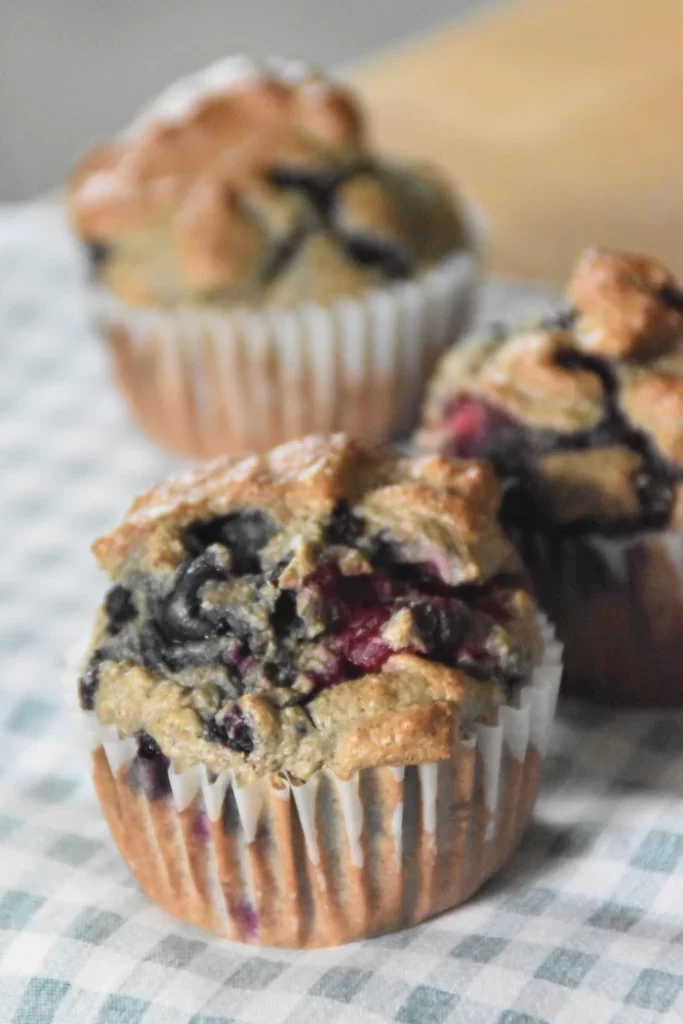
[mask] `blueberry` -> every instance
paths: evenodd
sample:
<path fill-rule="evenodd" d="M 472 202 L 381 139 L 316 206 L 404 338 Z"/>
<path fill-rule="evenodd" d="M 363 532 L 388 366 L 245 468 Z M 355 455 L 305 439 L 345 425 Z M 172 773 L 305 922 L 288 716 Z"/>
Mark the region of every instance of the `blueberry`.
<path fill-rule="evenodd" d="M 364 531 L 364 521 L 352 511 L 347 502 L 342 501 L 337 504 L 333 510 L 325 530 L 325 543 L 331 545 L 354 546 Z"/>
<path fill-rule="evenodd" d="M 467 608 L 460 601 L 454 600 L 422 602 L 411 607 L 412 614 L 425 647 L 427 656 L 446 663 L 453 664 L 460 644 L 465 632 L 469 615 Z"/>
<path fill-rule="evenodd" d="M 137 736 L 138 757 L 145 760 L 153 761 L 162 758 L 167 767 L 169 760 L 163 755 L 159 746 L 152 736 L 144 731 L 140 731 Z"/>
<path fill-rule="evenodd" d="M 305 223 L 296 227 L 294 231 L 274 246 L 264 263 L 260 272 L 261 281 L 265 285 L 271 284 L 278 277 L 291 265 L 299 253 L 310 232 L 309 228 Z"/>
<path fill-rule="evenodd" d="M 170 784 L 168 776 L 169 758 L 164 755 L 153 737 L 144 731 L 137 734 L 137 773 L 134 781 L 140 783 L 149 799 L 156 800 L 165 797 L 170 791 Z"/>
<path fill-rule="evenodd" d="M 661 528 L 665 525 L 673 501 L 674 475 L 664 467 L 658 468 L 652 463 L 648 469 L 636 473 L 634 480 L 635 489 L 643 512 L 649 524 Z"/>
<path fill-rule="evenodd" d="M 349 258 L 361 266 L 377 270 L 386 277 L 390 279 L 401 279 L 409 276 L 413 268 L 414 260 L 404 247 L 384 238 L 359 233 L 357 234 L 344 234 L 340 236 L 341 243 Z"/>
<path fill-rule="evenodd" d="M 270 619 L 274 634 L 281 638 L 298 631 L 301 624 L 296 608 L 296 599 L 293 593 L 289 591 L 282 591 L 278 596 Z"/>
<path fill-rule="evenodd" d="M 174 642 L 168 638 L 157 622 L 149 619 L 140 630 L 139 638 L 141 659 L 145 668 L 151 671 L 162 672 L 179 672 L 208 665 L 222 665 L 225 646 L 225 637 L 215 637 L 197 641 Z"/>
<path fill-rule="evenodd" d="M 150 671 L 156 671 L 163 672 L 167 667 L 168 662 L 167 651 L 168 645 L 157 623 L 150 619 L 141 626 L 139 634 L 140 656 L 144 667 Z"/>
<path fill-rule="evenodd" d="M 587 519 L 570 524 L 573 532 L 619 532 L 636 528 L 664 528 L 669 518 L 675 483 L 681 476 L 680 470 L 673 466 L 659 455 L 647 434 L 631 425 L 626 418 L 619 404 L 619 379 L 614 369 L 607 360 L 567 348 L 560 351 L 556 361 L 567 369 L 591 372 L 598 376 L 603 386 L 606 412 L 603 422 L 592 430 L 580 435 L 569 435 L 560 446 L 567 449 L 597 448 L 609 445 L 622 445 L 642 457 L 643 466 L 634 477 L 634 487 L 641 507 L 640 522 L 620 521 L 606 524 Z M 675 309 L 683 308 L 683 294 L 674 285 L 664 285 L 660 291 L 660 298 Z"/>
<path fill-rule="evenodd" d="M 207 739 L 221 744 L 231 749 L 248 755 L 252 752 L 254 747 L 253 732 L 240 705 L 235 703 L 226 713 L 209 720 L 205 725 L 205 734 Z"/>
<path fill-rule="evenodd" d="M 116 635 L 123 629 L 126 624 L 137 616 L 137 609 L 133 600 L 130 590 L 120 585 L 115 585 L 107 594 L 105 600 L 105 608 L 108 619 L 108 630 L 111 635 Z"/>
<path fill-rule="evenodd" d="M 618 386 L 616 373 L 607 360 L 598 356 L 586 354 L 568 346 L 560 349 L 555 360 L 558 365 L 567 370 L 592 373 L 598 377 L 604 390 L 605 396 L 608 401 L 615 395 Z"/>
<path fill-rule="evenodd" d="M 578 316 L 578 310 L 571 308 L 558 311 L 542 318 L 541 323 L 541 327 L 547 330 L 552 330 L 567 331 L 572 328 Z"/>
<path fill-rule="evenodd" d="M 271 183 L 281 189 L 303 193 L 312 205 L 325 217 L 329 215 L 334 199 L 334 193 L 342 178 L 339 169 L 296 167 L 281 167 L 273 168 L 269 175 Z"/>
<path fill-rule="evenodd" d="M 164 656 L 169 669 L 174 672 L 180 672 L 186 669 L 194 669 L 212 665 L 220 666 L 224 663 L 223 658 L 225 647 L 225 638 L 221 636 L 199 641 L 168 645 L 164 652 Z"/>
<path fill-rule="evenodd" d="M 101 665 L 104 660 L 104 655 L 100 652 L 95 652 L 90 661 L 88 666 L 79 681 L 79 695 L 81 707 L 86 711 L 90 711 L 94 710 L 96 694 L 99 686 Z"/>
<path fill-rule="evenodd" d="M 181 569 L 179 577 L 171 594 L 161 607 L 159 613 L 160 624 L 165 635 L 171 640 L 178 641 L 206 639 L 214 631 L 210 623 L 200 617 L 199 589 L 206 583 L 212 580 L 225 579 L 229 573 L 229 566 L 224 549 L 219 545 L 213 545 Z"/>
<path fill-rule="evenodd" d="M 90 265 L 93 271 L 97 271 L 107 262 L 111 255 L 112 250 L 112 246 L 102 242 L 94 241 L 86 243 L 87 252 Z"/>
<path fill-rule="evenodd" d="M 221 544 L 228 547 L 233 554 L 232 569 L 233 574 L 238 575 L 260 571 L 259 553 L 277 531 L 277 527 L 267 514 L 257 509 L 248 509 L 202 522 L 194 523 L 185 530 L 184 541 L 189 554 L 198 556 L 213 544 Z"/>
<path fill-rule="evenodd" d="M 491 678 L 497 667 L 492 656 L 483 643 L 469 640 L 463 643 L 457 651 L 457 665 L 463 669 L 469 675 L 479 679 L 486 680 Z M 506 682 L 511 682 L 509 677 Z"/>
<path fill-rule="evenodd" d="M 368 170 L 370 166 L 369 161 L 359 160 L 340 167 L 280 166 L 273 168 L 269 175 L 270 183 L 281 189 L 303 193 L 312 206 L 327 220 L 331 212 L 337 189 L 351 178 Z"/>
<path fill-rule="evenodd" d="M 683 289 L 672 283 L 666 283 L 660 288 L 658 293 L 659 297 L 664 304 L 683 314 Z"/>

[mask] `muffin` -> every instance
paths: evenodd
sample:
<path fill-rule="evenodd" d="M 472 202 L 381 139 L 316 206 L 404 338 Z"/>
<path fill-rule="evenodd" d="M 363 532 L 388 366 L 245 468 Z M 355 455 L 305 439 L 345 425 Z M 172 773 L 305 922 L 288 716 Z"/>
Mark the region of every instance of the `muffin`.
<path fill-rule="evenodd" d="M 554 317 L 512 332 L 500 331 L 451 351 L 443 360 L 431 385 L 417 442 L 421 451 L 490 459 L 502 487 L 501 519 L 533 576 L 540 603 L 553 620 L 565 645 L 565 691 L 616 704 L 664 705 L 683 701 L 683 598 L 681 594 L 683 538 L 683 290 L 667 270 L 653 259 L 595 248 L 580 256 L 568 288 L 569 307 Z"/>
<path fill-rule="evenodd" d="M 336 944 L 414 923 L 465 900 L 510 857 L 531 815 L 560 680 L 559 645 L 522 584 L 517 557 L 496 523 L 498 495 L 494 475 L 486 464 L 432 457 L 413 459 L 336 436 L 307 438 L 243 460 L 224 458 L 151 490 L 133 504 L 120 527 L 94 544 L 94 554 L 111 579 L 78 680 L 79 710 L 89 732 L 95 788 L 114 838 L 137 881 L 153 901 L 194 925 L 249 943 L 305 947 Z"/>
<path fill-rule="evenodd" d="M 122 136 L 93 150 L 75 167 L 69 191 L 70 218 L 91 259 L 93 304 L 126 399 L 137 421 L 164 446 L 195 457 L 261 450 L 308 432 L 342 429 L 375 442 L 414 427 L 426 376 L 449 338 L 466 321 L 473 297 L 476 260 L 464 213 L 448 189 L 429 170 L 391 163 L 376 155 L 367 143 L 361 112 L 352 95 L 303 62 L 226 59 L 170 87 Z"/>

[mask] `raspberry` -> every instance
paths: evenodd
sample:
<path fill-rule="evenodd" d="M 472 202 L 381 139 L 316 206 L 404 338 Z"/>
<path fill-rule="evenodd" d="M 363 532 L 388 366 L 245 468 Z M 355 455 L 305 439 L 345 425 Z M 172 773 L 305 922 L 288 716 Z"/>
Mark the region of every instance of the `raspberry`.
<path fill-rule="evenodd" d="M 383 607 L 376 608 L 361 609 L 353 613 L 346 628 L 334 638 L 333 647 L 342 653 L 344 657 L 351 665 L 365 673 L 379 672 L 386 661 L 394 652 L 381 635 L 381 629 L 390 617 L 391 609 Z"/>
<path fill-rule="evenodd" d="M 448 448 L 448 454 L 455 457 L 472 458 L 484 458 L 489 456 L 493 450 L 523 437 L 523 431 L 519 424 L 504 411 L 483 400 L 470 398 L 466 396 L 459 396 L 451 400 L 445 412 L 445 422 L 451 436 Z"/>
<path fill-rule="evenodd" d="M 205 731 L 207 739 L 223 744 L 231 749 L 248 755 L 252 752 L 254 745 L 253 732 L 240 705 L 235 703 L 226 713 L 208 721 L 205 726 Z"/>

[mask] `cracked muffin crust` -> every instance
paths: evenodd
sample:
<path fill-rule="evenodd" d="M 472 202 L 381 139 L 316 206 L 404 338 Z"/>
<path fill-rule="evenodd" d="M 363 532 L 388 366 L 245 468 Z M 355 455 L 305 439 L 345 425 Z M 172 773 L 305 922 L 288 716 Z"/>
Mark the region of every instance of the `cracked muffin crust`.
<path fill-rule="evenodd" d="M 511 526 L 577 534 L 594 533 L 617 534 L 682 525 L 683 488 L 683 289 L 667 270 L 654 260 L 604 249 L 592 249 L 580 257 L 568 288 L 569 308 L 555 317 L 511 333 L 494 331 L 491 337 L 454 349 L 444 357 L 431 386 L 417 440 L 421 451 L 438 451 L 451 456 L 488 458 L 493 464 L 503 489 L 502 520 Z"/>
<path fill-rule="evenodd" d="M 502 489 L 501 521 L 523 557 L 542 607 L 556 625 L 565 649 L 564 690 L 613 704 L 659 705 L 680 704 L 683 699 L 680 670 L 683 659 L 683 384 L 683 289 L 667 270 L 653 259 L 595 248 L 581 255 L 568 288 L 569 307 L 555 316 L 512 333 L 502 332 L 453 350 L 444 359 L 431 385 L 417 442 L 422 451 L 439 451 L 449 456 L 484 457 L 492 463 Z"/>
<path fill-rule="evenodd" d="M 202 762 L 214 775 L 231 768 L 241 784 L 270 774 L 304 781 L 326 764 L 342 779 L 367 766 L 420 764 L 449 758 L 455 722 L 489 721 L 528 681 L 542 651 L 532 602 L 521 582 L 519 561 L 497 526 L 498 491 L 491 470 L 483 464 L 432 457 L 411 459 L 335 436 L 308 438 L 244 460 L 222 459 L 155 488 L 134 503 L 120 527 L 96 542 L 93 551 L 112 583 L 100 610 L 79 687 L 81 705 L 123 735 L 138 737 L 139 762 L 162 777 L 169 760 L 177 772 Z"/>
<path fill-rule="evenodd" d="M 417 275 L 468 242 L 463 222 L 449 191 L 429 171 L 386 163 L 367 145 L 361 111 L 351 94 L 303 61 L 272 60 L 260 63 L 240 57 L 220 62 L 169 87 L 121 137 L 97 147 L 77 164 L 70 186 L 69 207 L 74 228 L 88 248 L 94 276 L 127 304 L 168 307 L 209 303 L 216 306 L 290 307 L 306 301 L 324 302 Z"/>
<path fill-rule="evenodd" d="M 135 419 L 152 438 L 173 451 L 204 459 L 224 454 L 265 451 L 282 442 L 313 433 L 345 432 L 375 443 L 409 433 L 416 423 L 423 387 L 441 351 L 468 325 L 476 286 L 478 260 L 472 221 L 451 193 L 429 170 L 390 163 L 375 152 L 366 138 L 361 110 L 348 92 L 303 61 L 230 58 L 173 85 L 140 116 L 125 134 L 87 154 L 74 171 L 69 192 L 71 222 L 91 258 L 90 308 L 105 339 L 118 383 Z"/>

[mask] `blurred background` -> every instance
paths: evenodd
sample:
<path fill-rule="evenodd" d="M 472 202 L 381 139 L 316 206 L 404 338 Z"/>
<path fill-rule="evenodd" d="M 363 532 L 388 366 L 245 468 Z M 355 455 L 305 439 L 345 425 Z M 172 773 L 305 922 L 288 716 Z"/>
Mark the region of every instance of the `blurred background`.
<path fill-rule="evenodd" d="M 21 200 L 47 190 L 64 178 L 75 156 L 92 143 L 119 130 L 142 104 L 174 78 L 227 54 L 245 52 L 261 57 L 274 53 L 309 56 L 328 67 L 348 66 L 385 47 L 437 28 L 444 22 L 490 4 L 491 0 L 345 0 L 341 2 L 310 0 L 201 0 L 196 5 L 183 0 L 118 0 L 114 3 L 73 0 L 23 0 L 17 3 L 0 1 L 0 200 Z"/>
<path fill-rule="evenodd" d="M 680 107 L 683 94 L 683 5 L 680 0 L 620 0 L 616 3 L 575 0 L 330 0 L 200 0 L 119 0 L 115 3 L 45 0 L 0 1 L 0 199 L 13 202 L 38 196 L 61 185 L 76 157 L 93 142 L 117 132 L 145 102 L 176 77 L 230 53 L 302 55 L 350 76 L 361 92 L 370 114 L 371 135 L 384 150 L 434 163 L 478 205 L 488 226 L 488 259 L 491 270 L 536 278 L 563 281 L 577 251 L 586 244 L 601 243 L 650 252 L 683 274 L 683 137 Z"/>

